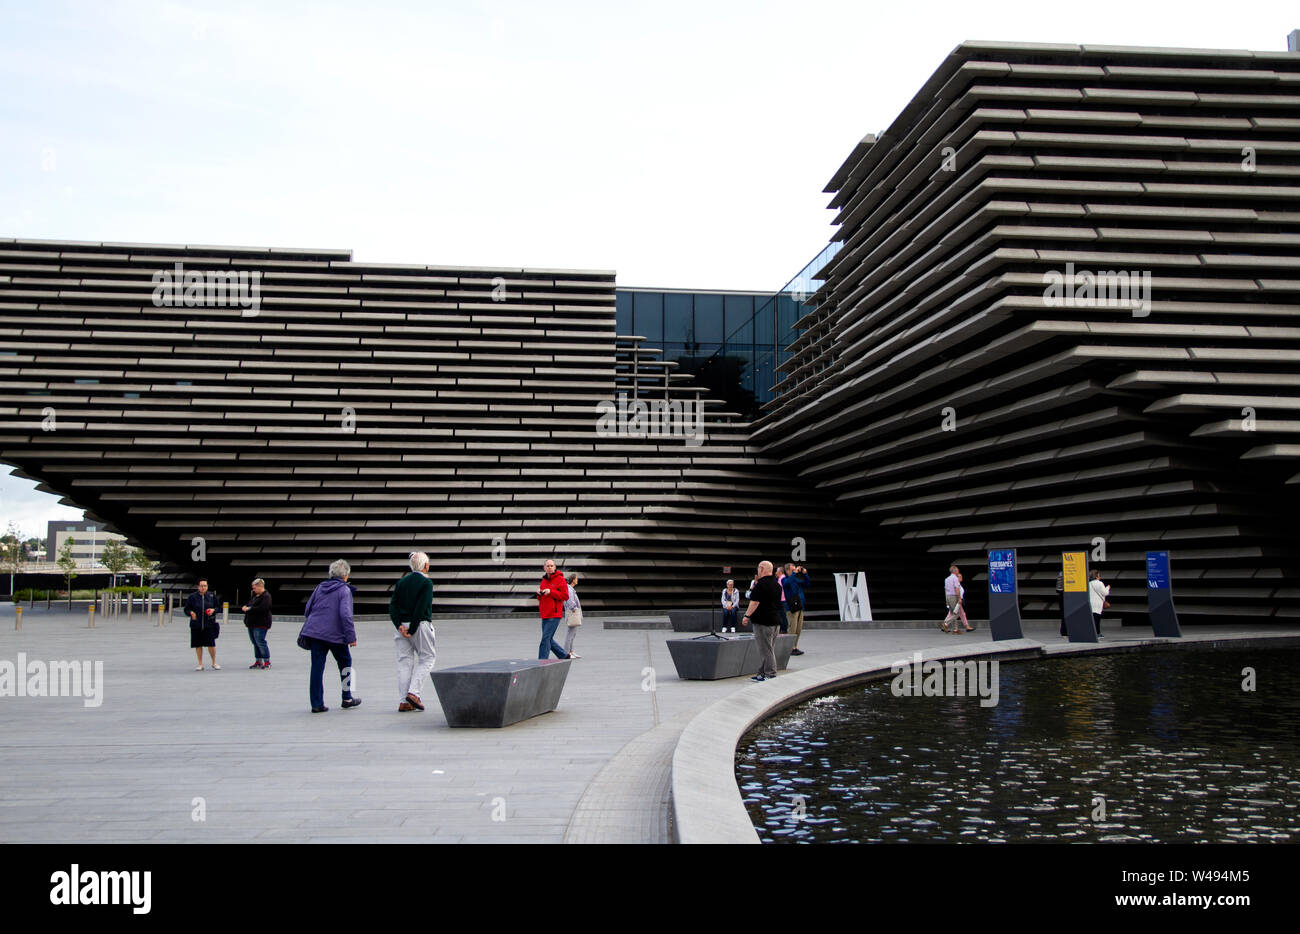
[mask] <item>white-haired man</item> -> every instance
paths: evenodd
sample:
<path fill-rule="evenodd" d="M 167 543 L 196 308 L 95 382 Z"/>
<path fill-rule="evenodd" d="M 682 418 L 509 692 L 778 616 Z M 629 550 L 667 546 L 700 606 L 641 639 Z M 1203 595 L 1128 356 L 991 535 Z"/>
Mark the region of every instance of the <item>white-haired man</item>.
<path fill-rule="evenodd" d="M 742 621 L 743 626 L 748 627 L 752 621 L 754 625 L 754 638 L 759 647 L 760 664 L 758 672 L 751 680 L 760 682 L 776 677 L 775 641 L 782 617 L 780 607 L 782 591 L 773 574 L 774 564 L 764 559 L 758 566 L 754 584 L 750 591 L 751 599 Z"/>
<path fill-rule="evenodd" d="M 396 583 L 389 605 L 390 618 L 396 629 L 395 639 L 399 693 L 399 711 L 425 710 L 421 696 L 423 681 L 434 667 L 436 660 L 435 639 L 431 621 L 432 613 L 433 585 L 428 577 L 429 559 L 426 553 L 417 551 L 409 555 L 410 571 Z"/>

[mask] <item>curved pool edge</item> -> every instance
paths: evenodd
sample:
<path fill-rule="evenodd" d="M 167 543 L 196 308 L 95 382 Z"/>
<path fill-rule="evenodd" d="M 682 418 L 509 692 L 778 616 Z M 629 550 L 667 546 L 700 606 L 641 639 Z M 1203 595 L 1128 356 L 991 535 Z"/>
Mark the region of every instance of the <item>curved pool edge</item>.
<path fill-rule="evenodd" d="M 677 743 L 672 759 L 671 789 L 675 842 L 686 844 L 756 844 L 761 842 L 745 807 L 735 775 L 735 755 L 738 742 L 754 725 L 786 708 L 829 691 L 891 676 L 896 662 L 912 661 L 918 651 L 922 660 L 975 659 L 1010 659 L 1138 651 L 1147 649 L 1216 648 L 1222 643 L 1245 649 L 1256 643 L 1262 646 L 1300 645 L 1300 635 L 1293 630 L 1274 634 L 1256 630 L 1239 634 L 1185 634 L 1181 639 L 1153 638 L 1097 643 L 1045 643 L 1030 639 L 915 650 L 903 657 L 898 651 L 869 655 L 804 670 L 783 673 L 774 680 L 751 685 L 706 707 L 687 724 Z"/>

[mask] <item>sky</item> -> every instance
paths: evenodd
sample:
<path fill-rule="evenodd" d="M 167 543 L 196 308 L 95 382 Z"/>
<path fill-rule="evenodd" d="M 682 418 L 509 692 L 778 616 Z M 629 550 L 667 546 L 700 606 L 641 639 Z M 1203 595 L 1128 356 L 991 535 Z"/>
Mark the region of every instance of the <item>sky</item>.
<path fill-rule="evenodd" d="M 1294 2 L 1023 2 L 676 2 L 496 2 L 336 3 L 0 2 L 0 237 L 352 249 L 355 259 L 376 262 L 614 270 L 620 286 L 776 291 L 822 248 L 833 234 L 824 185 L 861 138 L 886 127 L 955 46 L 967 39 L 1283 50 L 1300 17 Z M 46 518 L 80 517 L 22 481 L 0 480 L 0 522 L 39 527 Z"/>

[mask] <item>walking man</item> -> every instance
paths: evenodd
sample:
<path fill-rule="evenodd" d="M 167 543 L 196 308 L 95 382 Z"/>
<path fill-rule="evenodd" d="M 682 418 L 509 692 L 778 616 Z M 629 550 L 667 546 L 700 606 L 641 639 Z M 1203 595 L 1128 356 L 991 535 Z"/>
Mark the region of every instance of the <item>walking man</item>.
<path fill-rule="evenodd" d="M 759 671 L 751 680 L 761 682 L 776 677 L 775 640 L 782 620 L 781 609 L 781 587 L 773 576 L 773 563 L 765 560 L 758 565 L 754 586 L 751 590 L 751 599 L 742 622 L 743 627 L 754 623 L 754 637 L 758 645 L 760 657 Z"/>
<path fill-rule="evenodd" d="M 427 577 L 429 559 L 426 553 L 417 551 L 409 555 L 410 571 L 397 582 L 389 605 L 390 618 L 396 629 L 395 639 L 399 696 L 399 711 L 425 710 L 421 697 L 424 680 L 436 663 L 435 636 L 431 621 L 433 590 L 432 581 Z"/>
<path fill-rule="evenodd" d="M 947 615 L 941 624 L 942 631 L 955 633 L 970 632 L 974 628 L 969 625 L 963 606 L 964 589 L 959 569 L 954 564 L 950 568 L 950 575 L 944 580 L 945 596 L 948 609 Z M 948 630 L 948 624 L 951 620 L 954 629 Z M 959 622 L 964 629 L 959 627 Z"/>
<path fill-rule="evenodd" d="M 539 601 L 539 610 L 542 626 L 542 635 L 539 647 L 539 660 L 547 660 L 552 652 L 560 659 L 568 659 L 572 657 L 555 641 L 554 636 L 564 615 L 564 605 L 569 597 L 569 589 L 562 572 L 558 571 L 555 561 L 548 559 L 544 565 L 544 575 L 534 595 Z"/>

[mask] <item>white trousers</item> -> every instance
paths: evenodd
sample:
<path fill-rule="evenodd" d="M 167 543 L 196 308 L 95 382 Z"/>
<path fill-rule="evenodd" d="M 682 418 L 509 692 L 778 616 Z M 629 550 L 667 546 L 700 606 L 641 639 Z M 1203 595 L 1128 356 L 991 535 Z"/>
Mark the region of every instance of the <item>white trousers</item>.
<path fill-rule="evenodd" d="M 434 631 L 430 621 L 419 622 L 409 638 L 403 637 L 400 631 L 395 631 L 395 638 L 399 695 L 399 699 L 409 694 L 420 697 L 424 680 L 435 666 L 436 658 Z"/>

